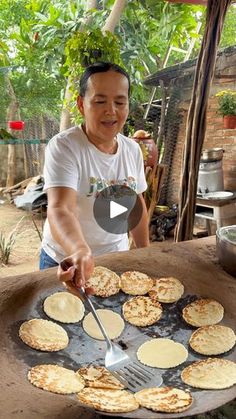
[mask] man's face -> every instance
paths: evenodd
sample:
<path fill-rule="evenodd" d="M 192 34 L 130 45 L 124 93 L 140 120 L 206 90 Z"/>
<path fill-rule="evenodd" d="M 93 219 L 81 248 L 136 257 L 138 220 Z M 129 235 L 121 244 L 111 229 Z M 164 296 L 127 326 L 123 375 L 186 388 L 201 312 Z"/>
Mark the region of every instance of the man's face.
<path fill-rule="evenodd" d="M 128 115 L 129 109 L 128 87 L 129 87 L 127 78 L 122 74 L 111 70 L 107 72 L 93 74 L 88 80 L 87 85 L 87 89 L 84 97 L 78 97 L 78 107 L 85 120 L 86 132 L 90 140 L 96 144 L 106 143 L 112 141 L 117 134 L 117 133 L 121 131 Z"/>

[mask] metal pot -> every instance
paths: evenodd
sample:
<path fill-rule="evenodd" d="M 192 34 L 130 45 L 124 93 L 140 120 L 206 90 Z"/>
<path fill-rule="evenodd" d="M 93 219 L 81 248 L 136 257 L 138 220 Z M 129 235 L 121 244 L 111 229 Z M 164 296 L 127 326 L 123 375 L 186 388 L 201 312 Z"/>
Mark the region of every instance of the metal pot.
<path fill-rule="evenodd" d="M 230 225 L 232 226 L 223 227 L 219 228 L 216 232 L 216 248 L 217 256 L 221 265 L 224 269 L 227 272 L 236 278 L 236 225 Z"/>
<path fill-rule="evenodd" d="M 208 149 L 202 150 L 200 161 L 203 162 L 208 162 L 222 160 L 224 151 L 222 148 L 211 148 L 213 149 Z"/>

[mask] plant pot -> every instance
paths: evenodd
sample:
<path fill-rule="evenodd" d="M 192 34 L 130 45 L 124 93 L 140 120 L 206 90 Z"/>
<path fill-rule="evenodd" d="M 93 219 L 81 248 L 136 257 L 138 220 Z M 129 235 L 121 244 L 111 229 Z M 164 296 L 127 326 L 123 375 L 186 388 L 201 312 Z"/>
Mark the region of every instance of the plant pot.
<path fill-rule="evenodd" d="M 224 125 L 223 125 L 225 129 L 236 129 L 236 115 L 225 115 L 223 119 Z"/>
<path fill-rule="evenodd" d="M 154 141 L 151 137 L 149 133 L 143 130 L 139 130 L 134 133 L 133 139 L 139 144 L 139 145 L 142 151 L 143 156 L 144 164 L 145 167 L 149 166 L 150 167 L 154 167 L 158 159 L 158 150 L 156 145 Z"/>
<path fill-rule="evenodd" d="M 153 139 L 149 138 L 145 138 L 141 139 L 134 139 L 139 145 L 141 149 L 143 154 L 144 164 L 145 167 L 150 166 L 148 167 L 153 167 L 156 163 L 158 156 L 158 152 L 157 147 Z"/>

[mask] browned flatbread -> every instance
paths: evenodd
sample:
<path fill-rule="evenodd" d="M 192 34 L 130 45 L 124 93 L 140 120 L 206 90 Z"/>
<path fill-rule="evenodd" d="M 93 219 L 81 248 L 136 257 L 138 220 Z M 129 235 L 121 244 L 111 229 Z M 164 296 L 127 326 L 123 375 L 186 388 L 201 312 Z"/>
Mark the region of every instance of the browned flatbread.
<path fill-rule="evenodd" d="M 86 387 L 101 388 L 112 389 L 119 390 L 124 388 L 124 385 L 111 374 L 105 367 L 99 366 L 94 366 L 92 365 L 87 367 L 83 367 L 78 370 L 78 373 L 84 378 Z"/>
<path fill-rule="evenodd" d="M 120 277 L 114 272 L 102 266 L 99 266 L 95 267 L 93 272 L 91 276 L 88 280 L 87 282 L 87 286 L 93 288 L 94 290 L 94 295 L 102 297 L 108 297 L 110 296 L 118 293 L 120 289 Z"/>
<path fill-rule="evenodd" d="M 230 328 L 225 326 L 219 325 L 213 325 L 209 326 L 206 326 L 199 328 L 193 332 L 190 338 L 189 343 L 192 349 L 201 354 L 206 355 L 218 355 L 226 352 L 233 348 L 236 342 L 236 337 L 234 331 Z"/>
<path fill-rule="evenodd" d="M 166 278 L 160 278 L 155 280 L 155 282 L 154 286 L 149 292 L 149 296 L 152 298 L 156 299 L 160 302 L 167 303 L 172 303 L 177 301 L 180 299 L 184 292 L 184 287 L 182 283 L 176 278 L 172 277 L 168 277 Z"/>
<path fill-rule="evenodd" d="M 154 280 L 147 275 L 143 273 L 136 271 L 127 271 L 122 274 L 120 278 L 121 278 L 121 287 L 122 291 L 128 294 L 133 295 L 143 295 L 147 293 L 150 291 L 154 284 Z"/>
<path fill-rule="evenodd" d="M 132 411 L 138 409 L 139 405 L 134 396 L 134 395 L 125 390 L 113 390 L 103 389 L 89 388 L 85 388 L 77 394 L 78 398 L 81 403 L 83 403 L 100 411 L 115 413 L 131 412 Z"/>
<path fill-rule="evenodd" d="M 76 393 L 83 389 L 85 384 L 83 378 L 78 374 L 73 371 L 57 365 L 43 364 L 32 367 L 28 374 L 28 378 L 31 383 L 35 386 L 42 389 L 55 393 L 63 394 L 67 394 Z"/>
<path fill-rule="evenodd" d="M 20 327 L 19 331 L 19 335 L 23 342 L 32 348 L 37 349 L 43 351 L 58 351 L 67 347 L 69 340 L 67 333 L 63 328 L 54 322 L 42 319 L 33 319 L 23 323 Z"/>
<path fill-rule="evenodd" d="M 151 325 L 157 322 L 161 318 L 162 312 L 162 308 L 159 302 L 153 301 L 150 297 L 142 296 L 138 296 L 126 301 L 123 305 L 123 315 L 126 321 L 134 325 L 139 326 L 146 326 Z"/>
<path fill-rule="evenodd" d="M 204 389 L 225 389 L 230 387 L 236 384 L 236 363 L 232 361 L 226 359 L 216 358 L 207 358 L 207 359 L 200 361 L 195 362 L 184 369 L 181 374 L 181 378 L 184 383 L 193 387 Z"/>
<path fill-rule="evenodd" d="M 212 299 L 199 299 L 189 304 L 183 309 L 182 314 L 185 321 L 190 325 L 198 327 L 211 325 L 219 323 L 223 318 L 224 313 L 224 309 L 222 305 L 218 302 Z"/>
<path fill-rule="evenodd" d="M 180 389 L 169 387 L 155 387 L 153 388 L 144 389 L 134 394 L 136 399 L 142 407 L 145 407 L 154 411 L 169 413 L 177 413 L 182 412 L 188 409 L 191 405 L 193 400 L 190 392 L 184 391 Z"/>

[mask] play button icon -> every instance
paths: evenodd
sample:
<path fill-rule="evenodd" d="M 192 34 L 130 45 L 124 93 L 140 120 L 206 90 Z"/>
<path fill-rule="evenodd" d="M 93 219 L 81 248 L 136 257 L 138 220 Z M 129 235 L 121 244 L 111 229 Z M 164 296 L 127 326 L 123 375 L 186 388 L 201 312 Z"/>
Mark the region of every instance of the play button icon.
<path fill-rule="evenodd" d="M 110 204 L 110 217 L 111 219 L 120 215 L 129 210 L 127 209 L 129 208 L 124 207 L 124 206 L 117 203 L 113 201 L 111 201 Z"/>
<path fill-rule="evenodd" d="M 95 200 L 93 209 L 95 220 L 102 229 L 110 233 L 117 234 L 123 234 L 133 229 L 139 222 L 142 216 L 142 211 L 143 209 L 141 200 L 134 190 L 124 185 L 112 185 L 99 192 Z"/>

